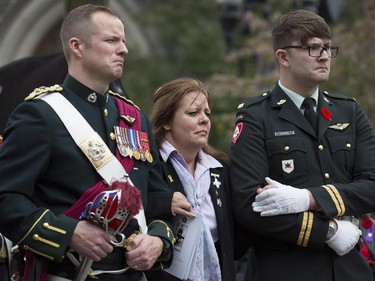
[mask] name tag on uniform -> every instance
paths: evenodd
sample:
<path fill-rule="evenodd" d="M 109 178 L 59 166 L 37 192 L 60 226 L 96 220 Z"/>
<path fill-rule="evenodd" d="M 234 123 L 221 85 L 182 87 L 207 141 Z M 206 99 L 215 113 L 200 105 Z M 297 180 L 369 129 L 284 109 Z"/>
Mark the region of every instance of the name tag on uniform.
<path fill-rule="evenodd" d="M 283 131 L 279 132 L 275 132 L 275 134 L 274 132 L 275 136 L 284 136 L 295 135 L 295 131 Z"/>

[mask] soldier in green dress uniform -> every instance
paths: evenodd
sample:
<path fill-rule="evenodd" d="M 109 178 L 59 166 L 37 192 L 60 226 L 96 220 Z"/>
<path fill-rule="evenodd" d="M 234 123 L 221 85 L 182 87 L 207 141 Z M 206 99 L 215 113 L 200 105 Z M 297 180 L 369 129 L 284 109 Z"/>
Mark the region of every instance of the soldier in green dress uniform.
<path fill-rule="evenodd" d="M 358 215 L 375 211 L 375 137 L 373 128 L 363 110 L 355 100 L 341 95 L 333 95 L 321 90 L 319 85 L 329 78 L 331 59 L 338 55 L 338 48 L 332 44 L 330 28 L 321 17 L 309 11 L 297 10 L 279 17 L 274 24 L 272 32 L 274 52 L 279 66 L 279 81 L 271 91 L 246 100 L 238 106 L 235 132 L 232 139 L 231 154 L 231 178 L 233 190 L 233 205 L 236 218 L 250 233 L 255 233 L 251 255 L 249 271 L 253 278 L 246 280 L 267 281 L 371 281 L 373 277 L 369 266 L 359 252 L 360 232 L 358 226 Z"/>
<path fill-rule="evenodd" d="M 88 196 L 94 197 L 97 186 L 110 187 L 73 139 L 59 115 L 51 106 L 39 97 L 51 95 L 62 95 L 83 117 L 120 162 L 140 194 L 143 209 L 147 210 L 148 193 L 164 191 L 166 187 L 161 177 L 159 160 L 148 119 L 132 102 L 108 90 L 109 83 L 121 77 L 127 50 L 123 23 L 115 13 L 106 7 L 94 5 L 85 5 L 75 9 L 66 17 L 61 30 L 62 45 L 68 64 L 68 74 L 63 84 L 38 88 L 14 112 L 9 119 L 4 134 L 4 142 L 0 152 L 0 203 L 2 207 L 2 218 L 0 224 L 0 232 L 13 241 L 15 248 L 14 257 L 26 258 L 24 272 L 13 272 L 14 278 L 29 280 L 74 280 L 77 272 L 79 257 L 93 260 L 91 275 L 101 280 L 141 280 L 143 271 L 161 269 L 170 265 L 174 238 L 169 226 L 161 219 L 147 220 L 148 229 L 140 227 L 140 221 L 133 217 L 123 232 L 125 242 L 115 246 L 111 241 L 118 240 L 99 225 L 79 218 L 79 214 L 85 211 L 85 205 L 80 209 L 76 204 Z"/>

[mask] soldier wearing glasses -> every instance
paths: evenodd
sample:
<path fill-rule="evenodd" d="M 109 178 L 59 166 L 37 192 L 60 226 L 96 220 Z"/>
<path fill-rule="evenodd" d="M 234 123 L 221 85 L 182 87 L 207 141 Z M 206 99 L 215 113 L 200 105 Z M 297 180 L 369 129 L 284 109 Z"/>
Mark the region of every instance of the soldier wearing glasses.
<path fill-rule="evenodd" d="M 233 189 L 233 205 L 237 220 L 246 227 L 248 232 L 256 234 L 248 271 L 248 280 L 277 281 L 367 281 L 374 280 L 369 266 L 359 252 L 360 233 L 356 216 L 375 211 L 375 135 L 371 124 L 361 107 L 354 99 L 339 95 L 332 95 L 321 90 L 319 85 L 329 78 L 331 58 L 337 57 L 338 47 L 332 46 L 330 29 L 321 17 L 311 12 L 298 10 L 282 16 L 275 21 L 272 32 L 274 49 L 279 68 L 279 80 L 273 90 L 246 100 L 238 106 L 236 124 L 231 147 L 231 178 Z"/>

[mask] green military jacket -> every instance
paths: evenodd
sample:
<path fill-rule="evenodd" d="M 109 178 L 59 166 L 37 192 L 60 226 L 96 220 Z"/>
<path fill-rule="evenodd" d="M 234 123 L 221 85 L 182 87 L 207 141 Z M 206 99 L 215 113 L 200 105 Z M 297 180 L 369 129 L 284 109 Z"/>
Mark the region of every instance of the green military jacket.
<path fill-rule="evenodd" d="M 66 253 L 69 248 L 70 239 L 78 220 L 67 217 L 63 212 L 72 206 L 85 191 L 96 184 L 101 178 L 97 172 L 70 136 L 60 119 L 51 107 L 42 100 L 34 99 L 35 93 L 60 91 L 63 96 L 69 100 L 100 136 L 114 154 L 117 146 L 113 127 L 118 125 L 120 118 L 113 93 L 108 93 L 104 96 L 94 92 L 68 75 L 61 87 L 56 86 L 39 89 L 30 96 L 27 101 L 21 104 L 10 117 L 4 133 L 4 143 L 0 151 L 0 203 L 2 207 L 2 219 L 0 223 L 0 232 L 24 249 L 32 252 L 50 261 L 55 266 L 66 260 Z M 141 111 L 141 131 L 147 133 L 152 157 L 152 161 L 135 160 L 129 175 L 133 183 L 141 192 L 144 210 L 148 205 L 148 193 L 159 192 L 166 188 L 161 176 L 160 165 L 149 122 L 145 115 Z M 174 241 L 173 233 L 162 218 L 149 220 L 148 234 L 161 237 L 171 245 Z M 171 262 L 171 254 L 168 259 L 158 262 L 155 266 L 159 268 L 169 266 Z M 121 98 L 131 106 L 134 106 L 131 101 Z"/>
<path fill-rule="evenodd" d="M 345 255 L 339 256 L 325 243 L 330 219 L 339 219 L 343 216 L 355 216 L 373 211 L 375 207 L 375 137 L 373 129 L 361 106 L 352 98 L 320 92 L 317 111 L 318 119 L 318 132 L 314 131 L 299 109 L 277 84 L 274 89 L 257 97 L 247 99 L 239 105 L 237 112 L 236 128 L 232 138 L 230 177 L 233 190 L 233 205 L 236 218 L 250 233 L 255 234 L 254 243 L 255 254 L 252 260 L 251 272 L 255 277 L 251 280 L 272 281 L 310 280 L 329 281 L 374 280 L 366 262 L 356 248 Z M 254 211 L 252 205 L 255 199 L 257 189 L 266 185 L 265 177 L 269 177 L 284 184 L 290 185 L 296 188 L 308 188 L 321 208 L 318 212 L 309 211 L 293 214 L 265 217 Z"/>

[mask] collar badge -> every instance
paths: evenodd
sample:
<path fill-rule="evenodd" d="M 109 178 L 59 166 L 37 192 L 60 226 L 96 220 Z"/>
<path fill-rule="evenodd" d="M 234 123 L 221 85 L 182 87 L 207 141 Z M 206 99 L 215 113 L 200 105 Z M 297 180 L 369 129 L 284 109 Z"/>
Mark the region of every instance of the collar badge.
<path fill-rule="evenodd" d="M 95 103 L 97 99 L 97 97 L 96 93 L 92 92 L 94 93 L 89 94 L 87 98 L 88 101 L 92 103 Z"/>

